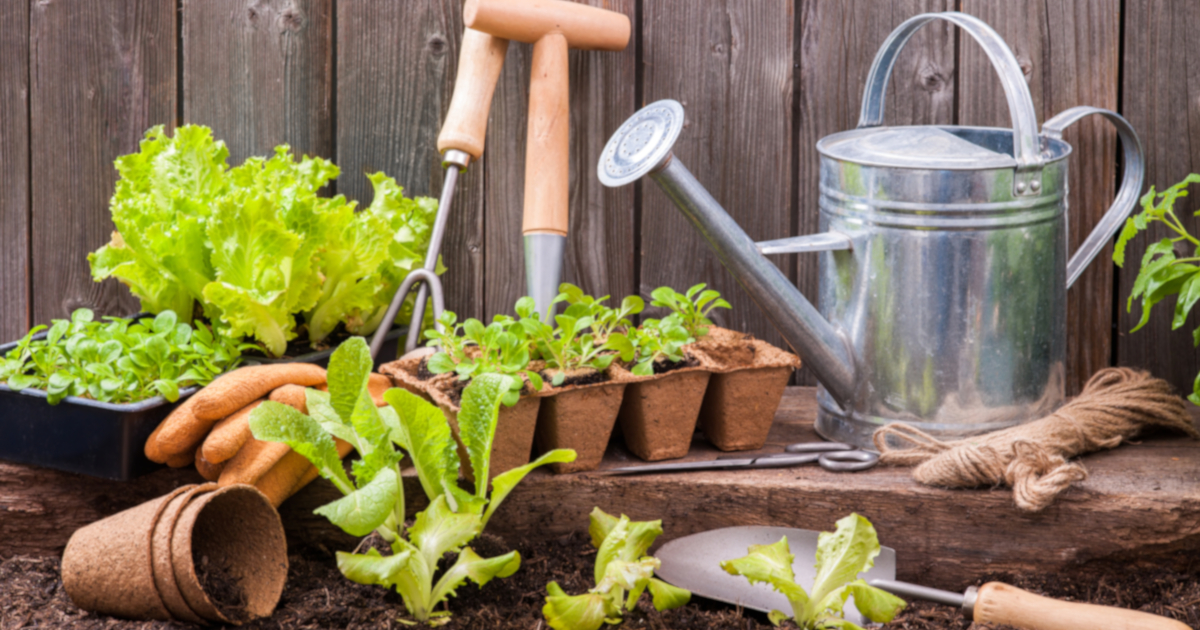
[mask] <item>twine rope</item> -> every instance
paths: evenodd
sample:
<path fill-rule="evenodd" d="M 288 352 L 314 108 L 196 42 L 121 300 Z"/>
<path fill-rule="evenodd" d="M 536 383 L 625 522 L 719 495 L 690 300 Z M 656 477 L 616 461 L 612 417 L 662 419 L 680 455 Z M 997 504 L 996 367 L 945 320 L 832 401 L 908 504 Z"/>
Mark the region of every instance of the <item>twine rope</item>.
<path fill-rule="evenodd" d="M 912 475 L 915 480 L 926 485 L 957 488 L 1006 485 L 1012 488 L 1016 506 L 1023 511 L 1036 512 L 1048 506 L 1072 484 L 1087 478 L 1087 470 L 1080 464 L 1069 459 L 1091 452 L 1113 448 L 1134 437 L 1145 428 L 1155 426 L 1177 430 L 1199 440 L 1200 433 L 1193 424 L 1183 399 L 1174 394 L 1169 384 L 1142 371 L 1126 368 L 1107 368 L 1098 372 L 1088 381 L 1080 395 L 1050 415 L 1032 422 L 984 435 L 957 441 L 943 441 L 908 425 L 896 423 L 879 428 L 873 435 L 874 446 L 880 451 L 882 465 L 915 466 Z"/>

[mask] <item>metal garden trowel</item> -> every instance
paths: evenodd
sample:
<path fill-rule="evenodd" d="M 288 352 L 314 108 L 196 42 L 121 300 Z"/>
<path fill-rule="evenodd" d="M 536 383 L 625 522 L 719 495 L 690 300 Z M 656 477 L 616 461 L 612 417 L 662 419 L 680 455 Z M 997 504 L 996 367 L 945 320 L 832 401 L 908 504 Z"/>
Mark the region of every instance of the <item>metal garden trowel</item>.
<path fill-rule="evenodd" d="M 1187 625 L 1161 616 L 1125 609 L 1049 599 L 1000 582 L 992 582 L 957 593 L 896 581 L 896 557 L 894 549 L 883 547 L 873 568 L 859 576 L 874 586 L 907 600 L 918 599 L 960 607 L 967 618 L 980 623 L 1005 624 L 1030 630 L 1105 630 L 1189 630 Z M 745 556 L 749 546 L 772 544 L 787 536 L 790 549 L 795 558 L 793 567 L 797 583 L 808 588 L 816 578 L 813 562 L 816 555 L 819 532 L 785 527 L 744 526 L 712 530 L 670 541 L 653 554 L 662 563 L 655 576 L 676 586 L 690 590 L 693 594 L 763 612 L 791 610 L 788 599 L 765 584 L 751 585 L 746 578 L 725 573 L 719 562 Z M 852 597 L 844 609 L 846 620 L 861 626 L 869 623 L 854 606 Z"/>

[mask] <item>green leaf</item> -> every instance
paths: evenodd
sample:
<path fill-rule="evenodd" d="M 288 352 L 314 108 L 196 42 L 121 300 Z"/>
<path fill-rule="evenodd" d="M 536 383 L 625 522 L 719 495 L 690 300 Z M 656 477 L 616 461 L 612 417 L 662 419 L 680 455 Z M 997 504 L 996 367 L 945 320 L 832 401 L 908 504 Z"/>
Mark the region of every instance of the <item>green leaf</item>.
<path fill-rule="evenodd" d="M 331 355 L 327 372 L 328 387 L 331 403 L 335 411 L 344 422 L 349 423 L 363 392 L 367 387 L 373 364 L 369 348 L 364 339 L 360 337 L 352 337 L 341 344 Z"/>
<path fill-rule="evenodd" d="M 1192 272 L 1183 283 L 1180 287 L 1174 316 L 1172 324 L 1172 329 L 1177 329 L 1181 327 L 1185 324 L 1188 315 L 1197 301 L 1200 300 L 1200 273 Z"/>
<path fill-rule="evenodd" d="M 555 630 L 598 630 L 603 625 L 606 618 L 619 614 L 619 609 L 615 609 L 610 599 L 600 594 L 590 593 L 573 596 L 567 596 L 554 581 L 547 585 L 548 594 L 543 610 L 543 614 L 549 626 Z"/>
<path fill-rule="evenodd" d="M 409 531 L 410 539 L 420 550 L 428 566 L 435 566 L 445 553 L 455 553 L 481 533 L 482 525 L 479 515 L 470 513 L 456 513 L 448 506 L 446 494 L 442 494 L 433 499 L 428 507 L 418 515 Z"/>
<path fill-rule="evenodd" d="M 691 594 L 688 590 L 673 586 L 656 578 L 651 578 L 648 583 L 648 587 L 651 593 L 654 607 L 660 611 L 682 607 L 690 601 Z"/>
<path fill-rule="evenodd" d="M 469 457 L 475 479 L 475 495 L 481 497 L 485 497 L 489 479 L 490 456 L 494 439 L 500 406 L 504 396 L 511 387 L 511 377 L 497 374 L 484 374 L 475 377 L 463 392 L 461 408 L 457 416 L 460 438 Z"/>
<path fill-rule="evenodd" d="M 858 574 L 874 566 L 874 560 L 879 554 L 881 550 L 874 527 L 867 519 L 857 514 L 851 514 L 837 522 L 837 529 L 834 533 L 823 532 L 819 535 L 816 559 L 817 572 L 811 598 L 819 602 L 829 593 L 837 588 L 854 580 Z"/>
<path fill-rule="evenodd" d="M 399 486 L 400 482 L 393 468 L 384 468 L 377 473 L 369 483 L 339 499 L 318 508 L 313 512 L 324 516 L 352 536 L 360 537 L 368 535 L 376 528 L 383 524 L 392 513 L 401 491 Z"/>
<path fill-rule="evenodd" d="M 481 527 L 485 526 L 493 514 L 508 495 L 530 471 L 538 467 L 553 463 L 566 463 L 573 462 L 576 458 L 576 452 L 568 449 L 555 449 L 544 454 L 534 461 L 496 476 L 492 481 L 492 493 L 483 518 Z"/>
<path fill-rule="evenodd" d="M 905 601 L 892 594 L 872 586 L 862 579 L 858 579 L 848 585 L 851 595 L 854 599 L 855 607 L 869 620 L 879 623 L 886 623 L 892 621 L 899 612 L 904 609 L 906 605 Z"/>
<path fill-rule="evenodd" d="M 412 553 L 407 551 L 389 556 L 382 556 L 376 549 L 372 548 L 365 554 L 358 554 L 342 552 L 336 552 L 337 566 L 345 577 L 356 583 L 367 585 L 378 585 L 387 588 L 395 586 L 399 581 L 399 576 L 405 572 L 412 557 Z"/>
<path fill-rule="evenodd" d="M 457 482 L 459 462 L 453 437 L 449 425 L 440 409 L 412 393 L 397 387 L 384 392 L 384 399 L 398 415 L 402 429 L 403 441 L 409 445 L 408 452 L 427 497 L 432 501 L 442 494 L 446 486 Z"/>
<path fill-rule="evenodd" d="M 289 406 L 272 401 L 265 401 L 250 413 L 249 422 L 253 435 L 260 440 L 286 443 L 295 451 L 308 459 L 318 470 L 322 477 L 332 482 L 346 495 L 355 489 L 346 474 L 332 438 L 317 421 Z"/>
<path fill-rule="evenodd" d="M 456 562 L 446 571 L 435 586 L 430 601 L 434 605 L 456 594 L 456 588 L 469 579 L 481 587 L 495 578 L 507 578 L 519 569 L 521 558 L 518 552 L 514 551 L 492 558 L 482 558 L 467 546 L 459 555 Z"/>
<path fill-rule="evenodd" d="M 593 546 L 599 549 L 612 530 L 618 523 L 620 519 L 605 512 L 598 507 L 594 507 L 589 519 L 589 533 Z"/>
<path fill-rule="evenodd" d="M 305 391 L 306 397 L 306 406 L 309 416 L 320 424 L 323 429 L 334 436 L 347 442 L 358 449 L 359 445 L 358 437 L 353 428 L 346 424 L 342 420 L 333 409 L 329 393 L 308 387 Z"/>

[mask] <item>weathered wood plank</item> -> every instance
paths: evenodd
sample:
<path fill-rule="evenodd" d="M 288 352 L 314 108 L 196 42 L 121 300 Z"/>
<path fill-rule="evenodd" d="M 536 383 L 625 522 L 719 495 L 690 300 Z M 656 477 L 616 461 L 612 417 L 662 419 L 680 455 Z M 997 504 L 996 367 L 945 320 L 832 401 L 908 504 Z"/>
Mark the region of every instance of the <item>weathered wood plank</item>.
<path fill-rule="evenodd" d="M 898 549 L 899 578 L 957 590 L 986 573 L 1067 572 L 1123 569 L 1131 562 L 1169 567 L 1190 561 L 1200 549 L 1200 442 L 1162 435 L 1084 458 L 1091 477 L 1064 493 L 1053 506 L 1036 515 L 1016 511 L 1010 490 L 946 490 L 920 486 L 910 479 L 908 469 L 884 468 L 853 474 L 830 473 L 815 467 L 751 471 L 686 473 L 622 478 L 588 474 L 553 476 L 538 469 L 511 494 L 489 525 L 489 531 L 514 540 L 584 531 L 593 506 L 639 519 L 664 519 L 664 541 L 708 529 L 737 525 L 776 525 L 828 530 L 837 519 L 854 510 L 867 516 L 876 525 L 883 543 Z M 130 482 L 109 481 L 0 462 L 0 556 L 58 554 L 75 528 L 200 479 L 192 469 L 164 470 Z M 331 550 L 351 549 L 356 542 L 311 510 L 339 496 L 331 485 L 320 480 L 281 506 L 281 514 L 292 546 L 322 545 Z M 811 427 L 816 410 L 813 388 L 790 388 L 780 406 L 766 451 L 777 452 L 787 443 L 818 440 Z M 405 474 L 409 510 L 422 510 L 425 502 L 413 470 Z M 605 468 L 626 463 L 633 457 L 614 443 L 606 457 Z M 689 457 L 709 460 L 719 453 L 697 440 Z"/>
<path fill-rule="evenodd" d="M 673 152 L 754 240 L 783 238 L 793 233 L 789 209 L 791 176 L 794 6 L 791 2 L 747 2 L 734 0 L 694 3 L 647 0 L 643 3 L 644 101 L 671 98 L 682 103 L 686 113 L 685 128 Z M 718 312 L 713 320 L 721 325 L 753 334 L 777 344 L 780 338 L 757 307 L 724 269 L 703 238 L 652 182 L 643 184 L 640 255 L 641 265 L 640 290 L 646 297 L 657 286 L 668 285 L 681 291 L 701 281 L 720 291 L 732 304 L 732 310 Z"/>
<path fill-rule="evenodd" d="M 92 281 L 86 255 L 108 242 L 113 226 L 107 206 L 117 178 L 113 159 L 136 150 L 146 128 L 160 123 L 172 127 L 176 114 L 176 25 L 174 3 L 115 0 L 102 0 L 83 3 L 40 2 L 31 4 L 31 97 L 32 195 L 31 230 L 33 304 L 32 323 L 45 323 L 53 317 L 66 317 L 73 309 L 87 306 L 102 314 L 126 315 L 137 309 L 137 301 L 113 279 L 99 285 Z"/>
<path fill-rule="evenodd" d="M 22 336 L 30 326 L 29 231 L 30 197 L 29 140 L 29 2 L 25 0 L 0 0 L 0 51 L 0 89 L 0 164 L 7 175 L 5 185 L 0 191 L 0 241 L 5 244 L 0 253 L 0 338 L 6 341 Z"/>
<path fill-rule="evenodd" d="M 814 0 L 800 2 L 799 74 L 796 179 L 799 198 L 794 221 L 800 235 L 819 231 L 819 156 L 814 145 L 828 135 L 856 127 L 866 79 L 875 54 L 891 31 L 906 19 L 920 13 L 953 10 L 955 4 L 949 0 L 895 0 L 883 3 L 866 0 L 833 3 Z M 934 22 L 917 33 L 899 56 L 889 84 L 885 120 L 886 125 L 947 124 L 954 122 L 955 66 L 954 33 L 948 24 Z M 818 291 L 818 256 L 800 255 L 795 264 L 798 287 L 814 301 Z M 816 384 L 806 369 L 799 374 L 801 383 Z"/>
<path fill-rule="evenodd" d="M 610 294 L 617 300 L 635 291 L 634 188 L 607 189 L 595 177 L 597 159 L 610 134 L 636 109 L 636 36 L 632 36 L 624 51 L 569 51 L 570 98 L 570 218 L 562 281 L 580 285 L 585 291 L 598 296 Z M 513 313 L 514 301 L 526 294 L 522 228 L 529 82 L 530 45 L 512 43 L 497 87 L 488 133 L 488 148 L 483 159 L 486 172 L 486 314 Z M 636 24 L 634 0 L 575 0 L 585 4 L 625 14 Z"/>
<path fill-rule="evenodd" d="M 435 142 L 452 93 L 462 32 L 461 3 L 454 0 L 431 2 L 396 2 L 382 1 L 339 3 L 337 7 L 338 34 L 337 75 L 337 157 L 343 173 L 338 190 L 365 205 L 372 199 L 371 186 L 364 174 L 382 170 L 397 180 L 409 195 L 439 196 L 444 175 Z M 463 317 L 483 316 L 483 168 L 473 164 L 458 180 L 447 232 L 440 250 L 448 270 L 443 278 L 447 307 Z M 494 151 L 487 146 L 484 161 Z"/>
<path fill-rule="evenodd" d="M 1045 120 L 1070 107 L 1086 105 L 1117 109 L 1120 0 L 1084 0 L 1050 3 L 1028 1 L 1015 5 L 966 0 L 961 10 L 977 16 L 992 26 L 1009 44 L 1025 72 L 1039 120 Z M 1098 370 L 1111 364 L 1111 348 L 1113 263 L 1111 246 L 1105 248 L 1068 294 L 1067 391 L 1073 395 Z M 1071 127 L 1063 137 L 1074 149 L 1069 167 L 1069 249 L 1073 252 L 1105 213 L 1115 193 L 1117 142 L 1114 128 L 1094 116 Z M 959 119 L 962 124 L 1011 127 L 1010 117 L 1001 86 L 980 47 L 968 38 L 961 41 Z"/>
<path fill-rule="evenodd" d="M 1146 187 L 1154 186 L 1160 191 L 1183 179 L 1189 173 L 1200 172 L 1200 67 L 1200 46 L 1196 46 L 1196 33 L 1200 31 L 1200 4 L 1187 0 L 1131 0 L 1125 4 L 1125 38 L 1122 95 L 1123 113 L 1139 134 L 1147 157 Z M 1200 367 L 1200 352 L 1190 342 L 1189 332 L 1200 325 L 1200 316 L 1194 311 L 1180 330 L 1171 331 L 1174 298 L 1159 304 L 1146 327 L 1133 334 L 1129 332 L 1141 318 L 1138 304 L 1128 313 L 1125 306 L 1147 245 L 1175 234 L 1157 224 L 1148 234 L 1141 235 L 1127 248 L 1125 268 L 1119 271 L 1117 364 L 1145 367 L 1188 393 Z M 1193 185 L 1192 196 L 1177 201 L 1176 214 L 1192 235 L 1200 233 L 1200 219 L 1191 215 L 1200 208 L 1196 198 L 1200 190 Z"/>
<path fill-rule="evenodd" d="M 270 155 L 276 145 L 288 143 L 296 153 L 332 157 L 332 0 L 182 0 L 183 89 L 183 121 L 213 127 L 214 136 L 227 142 L 231 165 L 239 164 L 251 155 Z"/>

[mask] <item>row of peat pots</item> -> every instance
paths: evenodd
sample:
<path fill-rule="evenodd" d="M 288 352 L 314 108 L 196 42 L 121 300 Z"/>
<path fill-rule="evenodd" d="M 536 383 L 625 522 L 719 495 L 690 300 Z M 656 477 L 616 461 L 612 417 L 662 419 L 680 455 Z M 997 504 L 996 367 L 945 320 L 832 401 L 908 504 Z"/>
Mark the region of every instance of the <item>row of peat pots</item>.
<path fill-rule="evenodd" d="M 790 376 L 800 363 L 797 357 L 766 342 L 730 330 L 712 327 L 708 337 L 686 347 L 684 361 L 656 363 L 653 376 L 637 376 L 617 360 L 601 373 L 593 371 L 569 378 L 554 387 L 547 378 L 536 392 L 527 379 L 517 404 L 500 410 L 490 470 L 502 472 L 529 462 L 533 451 L 544 452 L 560 448 L 576 450 L 576 461 L 551 465 L 556 473 L 596 470 L 615 431 L 620 433 L 628 450 L 646 462 L 687 456 L 697 428 L 718 450 L 729 451 L 762 449 Z M 455 429 L 461 394 L 466 384 L 453 373 L 433 374 L 425 367 L 429 355 L 408 357 L 382 366 L 381 371 L 392 378 L 394 383 L 440 406 Z M 465 471 L 470 467 L 460 443 L 459 451 Z"/>

